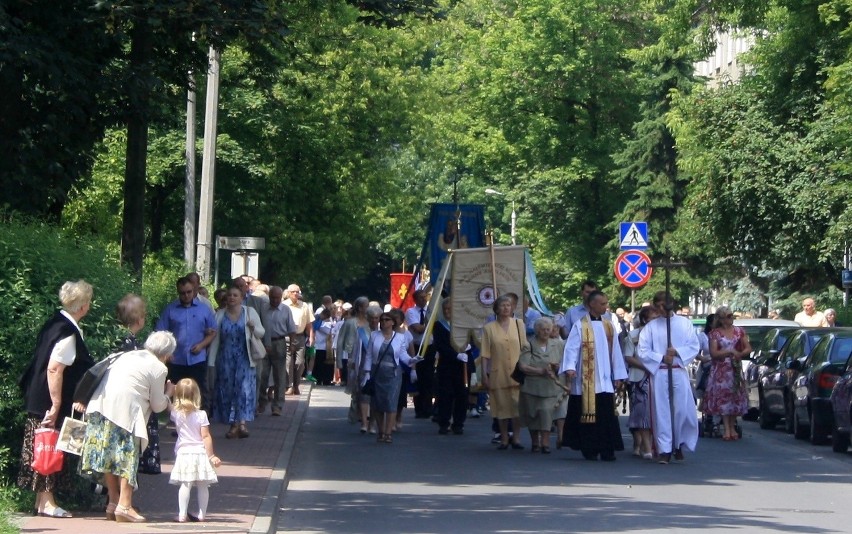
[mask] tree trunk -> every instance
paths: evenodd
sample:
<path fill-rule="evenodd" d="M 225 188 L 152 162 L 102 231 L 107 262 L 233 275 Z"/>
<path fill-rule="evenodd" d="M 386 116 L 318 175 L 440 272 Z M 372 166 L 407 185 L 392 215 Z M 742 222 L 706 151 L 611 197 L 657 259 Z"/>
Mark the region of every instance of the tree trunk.
<path fill-rule="evenodd" d="M 150 97 L 150 72 L 151 40 L 147 25 L 141 16 L 137 21 L 131 36 L 130 66 L 129 71 L 132 77 L 128 86 L 128 96 L 129 106 L 127 118 L 128 135 L 127 139 L 121 259 L 122 263 L 130 267 L 133 272 L 141 276 L 144 251 L 144 216 L 148 130 L 148 109 Z"/>

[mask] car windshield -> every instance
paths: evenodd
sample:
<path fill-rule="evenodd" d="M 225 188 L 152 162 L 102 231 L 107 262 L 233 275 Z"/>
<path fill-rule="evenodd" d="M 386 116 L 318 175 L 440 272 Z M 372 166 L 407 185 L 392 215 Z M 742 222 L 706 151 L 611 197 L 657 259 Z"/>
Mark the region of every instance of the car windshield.
<path fill-rule="evenodd" d="M 852 353 L 852 338 L 837 338 L 832 348 L 830 356 L 830 363 L 841 363 L 846 362 Z"/>
<path fill-rule="evenodd" d="M 755 349 L 760 346 L 767 333 L 772 327 L 770 326 L 743 326 L 742 328 L 748 336 L 751 346 Z M 783 339 L 782 341 L 779 346 L 783 345 Z"/>

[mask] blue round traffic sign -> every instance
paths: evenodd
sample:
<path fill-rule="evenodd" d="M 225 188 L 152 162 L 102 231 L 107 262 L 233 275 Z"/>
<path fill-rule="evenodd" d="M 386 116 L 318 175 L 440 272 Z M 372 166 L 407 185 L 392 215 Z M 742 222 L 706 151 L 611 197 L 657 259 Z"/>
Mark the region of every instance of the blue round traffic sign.
<path fill-rule="evenodd" d="M 625 286 L 632 289 L 640 287 L 646 284 L 649 280 L 653 272 L 651 265 L 651 261 L 647 254 L 640 250 L 625 250 L 619 254 L 615 262 L 614 269 L 614 273 L 619 282 Z"/>

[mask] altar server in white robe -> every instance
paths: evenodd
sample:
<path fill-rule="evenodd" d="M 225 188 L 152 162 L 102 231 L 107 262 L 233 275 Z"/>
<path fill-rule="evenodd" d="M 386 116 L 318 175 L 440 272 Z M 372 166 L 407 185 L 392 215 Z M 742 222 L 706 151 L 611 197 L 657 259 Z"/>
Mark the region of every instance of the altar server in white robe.
<path fill-rule="evenodd" d="M 589 313 L 573 324 L 564 349 L 560 373 L 566 374 L 571 391 L 562 442 L 574 450 L 580 450 L 586 460 L 612 461 L 616 459 L 614 452 L 624 448 L 614 403 L 614 391 L 628 375 L 618 340 L 618 334 L 611 321 L 604 317 L 608 302 L 606 295 L 596 290 L 590 293 L 587 301 Z"/>
<path fill-rule="evenodd" d="M 698 420 L 687 368 L 690 362 L 699 353 L 699 341 L 693 324 L 685 317 L 673 314 L 665 309 L 667 294 L 663 290 L 655 295 L 653 304 L 661 315 L 646 325 L 639 340 L 638 357 L 652 376 L 650 394 L 652 405 L 653 429 L 660 463 L 668 463 L 673 455 L 676 460 L 683 460 L 683 448 L 694 452 L 697 443 L 698 433 Z M 672 372 L 674 419 L 674 444 L 669 394 L 669 367 Z M 669 314 L 672 346 L 668 348 L 666 314 Z"/>

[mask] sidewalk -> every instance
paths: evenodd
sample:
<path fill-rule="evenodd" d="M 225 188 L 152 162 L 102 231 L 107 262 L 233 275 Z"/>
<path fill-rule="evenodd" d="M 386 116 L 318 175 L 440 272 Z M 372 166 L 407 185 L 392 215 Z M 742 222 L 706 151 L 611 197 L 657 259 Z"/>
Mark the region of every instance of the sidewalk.
<path fill-rule="evenodd" d="M 105 533 L 140 534 L 154 532 L 186 532 L 266 534 L 275 532 L 280 498 L 286 488 L 288 467 L 295 445 L 295 441 L 309 404 L 312 388 L 311 383 L 301 383 L 301 396 L 286 396 L 282 417 L 272 417 L 269 410 L 248 425 L 250 437 L 246 439 L 224 439 L 229 425 L 211 423 L 215 451 L 224 463 L 217 470 L 219 482 L 211 487 L 207 521 L 200 523 L 176 523 L 177 507 L 177 487 L 168 483 L 174 456 L 174 439 L 169 430 L 161 429 L 160 435 L 163 473 L 159 475 L 139 475 L 139 489 L 134 495 L 133 503 L 147 519 L 146 523 L 135 524 L 106 521 L 103 512 L 74 512 L 74 518 L 62 519 L 39 517 L 25 518 L 21 524 L 21 533 L 51 532 L 56 533 Z M 197 505 L 194 490 L 190 503 L 190 511 Z"/>

